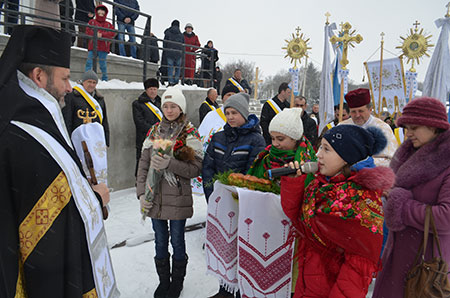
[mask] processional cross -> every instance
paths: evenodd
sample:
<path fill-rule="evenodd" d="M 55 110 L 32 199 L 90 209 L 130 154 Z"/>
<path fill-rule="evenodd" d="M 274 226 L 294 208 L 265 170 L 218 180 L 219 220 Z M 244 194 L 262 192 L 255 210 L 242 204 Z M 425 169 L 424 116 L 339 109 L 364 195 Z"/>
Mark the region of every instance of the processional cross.
<path fill-rule="evenodd" d="M 447 9 L 447 15 L 446 13 L 445 17 L 450 18 L 450 2 L 446 5 Z"/>
<path fill-rule="evenodd" d="M 341 42 L 343 47 L 341 63 L 342 67 L 343 70 L 347 69 L 346 66 L 349 62 L 347 58 L 348 54 L 348 46 L 354 47 L 353 41 L 359 44 L 363 39 L 363 37 L 359 34 L 358 33 L 355 37 L 354 35 L 356 31 L 356 30 L 349 31 L 352 27 L 349 22 L 346 22 L 346 23 L 342 25 L 342 36 L 338 37 L 334 35 L 330 38 L 330 42 L 334 44 L 340 42 Z"/>
<path fill-rule="evenodd" d="M 258 76 L 259 72 L 259 67 L 256 67 L 255 78 L 254 80 L 249 83 L 256 85 L 255 86 L 254 99 L 257 100 L 258 98 L 258 87 L 259 83 L 262 83 L 263 81 L 264 80 L 259 80 Z"/>

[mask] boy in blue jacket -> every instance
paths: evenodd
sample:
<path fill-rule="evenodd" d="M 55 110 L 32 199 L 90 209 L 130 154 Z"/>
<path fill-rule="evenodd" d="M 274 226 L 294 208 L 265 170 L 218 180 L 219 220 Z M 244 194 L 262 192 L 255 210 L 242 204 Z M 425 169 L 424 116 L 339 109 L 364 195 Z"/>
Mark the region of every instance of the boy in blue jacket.
<path fill-rule="evenodd" d="M 259 120 L 255 114 L 249 114 L 249 95 L 244 93 L 239 93 L 229 97 L 224 106 L 224 111 L 227 121 L 223 130 L 214 134 L 208 147 L 203 162 L 203 167 L 202 172 L 204 192 L 207 200 L 213 191 L 213 185 L 212 180 L 215 175 L 230 170 L 241 173 L 246 174 L 258 153 L 264 149 L 265 145 L 265 141 L 261 134 L 261 130 L 259 124 Z"/>

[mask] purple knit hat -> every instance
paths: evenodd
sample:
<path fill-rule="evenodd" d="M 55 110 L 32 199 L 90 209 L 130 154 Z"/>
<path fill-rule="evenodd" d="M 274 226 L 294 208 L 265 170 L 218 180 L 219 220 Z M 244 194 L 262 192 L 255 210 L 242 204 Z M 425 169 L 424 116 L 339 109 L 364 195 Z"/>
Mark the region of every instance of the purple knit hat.
<path fill-rule="evenodd" d="M 413 125 L 422 125 L 430 127 L 440 128 L 446 130 L 450 128 L 450 124 L 449 124 L 445 106 L 438 100 L 434 98 L 428 97 L 421 97 L 411 101 L 404 107 L 402 116 L 397 120 L 397 125 L 402 127 L 408 124 Z"/>

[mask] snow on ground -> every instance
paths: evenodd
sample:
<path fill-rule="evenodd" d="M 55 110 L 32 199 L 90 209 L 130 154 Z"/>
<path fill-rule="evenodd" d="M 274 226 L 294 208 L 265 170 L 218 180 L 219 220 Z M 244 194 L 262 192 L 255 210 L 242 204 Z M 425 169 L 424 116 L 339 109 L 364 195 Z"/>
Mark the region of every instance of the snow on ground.
<path fill-rule="evenodd" d="M 154 264 L 154 240 L 139 245 L 114 248 L 110 250 L 117 283 L 121 296 L 125 298 L 137 298 L 152 297 L 159 281 Z M 111 197 L 109 218 L 105 221 L 105 225 L 108 241 L 110 247 L 126 239 L 141 239 L 153 234 L 151 220 L 147 219 L 143 225 L 141 221 L 139 202 L 136 197 L 135 188 L 112 192 Z M 204 229 L 186 232 L 186 248 L 189 260 L 184 286 L 181 296 L 183 298 L 204 298 L 214 295 L 218 290 L 218 280 L 206 273 L 205 251 L 201 248 L 204 242 Z M 207 208 L 204 196 L 194 196 L 194 216 L 187 220 L 187 226 L 205 221 Z M 372 289 L 370 289 L 367 297 L 372 297 Z"/>
<path fill-rule="evenodd" d="M 122 297 L 127 298 L 153 297 L 153 293 L 159 283 L 154 264 L 154 240 L 132 247 L 127 246 L 110 249 L 118 287 Z M 144 226 L 141 222 L 141 217 L 139 209 L 139 202 L 136 197 L 135 188 L 123 190 L 111 193 L 110 211 L 109 218 L 104 222 L 110 247 L 117 243 L 130 238 L 134 238 L 153 233 L 150 219 L 146 220 Z M 186 233 L 186 248 L 189 260 L 183 291 L 181 297 L 188 298 L 213 296 L 218 290 L 218 280 L 206 274 L 205 252 L 202 248 L 204 236 L 204 229 Z M 194 196 L 194 217 L 187 220 L 187 225 L 204 222 L 206 218 L 206 202 L 204 196 Z"/>

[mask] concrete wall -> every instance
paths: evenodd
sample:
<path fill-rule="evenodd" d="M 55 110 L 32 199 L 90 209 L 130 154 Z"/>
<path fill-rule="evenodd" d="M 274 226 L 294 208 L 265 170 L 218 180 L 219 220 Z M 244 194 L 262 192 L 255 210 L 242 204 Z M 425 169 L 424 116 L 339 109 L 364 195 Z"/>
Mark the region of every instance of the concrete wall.
<path fill-rule="evenodd" d="M 118 190 L 134 186 L 135 182 L 134 174 L 136 162 L 135 135 L 135 127 L 132 115 L 132 103 L 144 90 L 114 89 L 99 90 L 105 98 L 110 131 L 110 146 L 108 150 L 108 183 L 114 190 Z M 203 90 L 182 90 L 187 100 L 187 114 L 191 122 L 198 128 L 199 122 L 199 107 L 206 97 L 207 89 Z M 160 97 L 165 90 L 159 90 Z"/>

